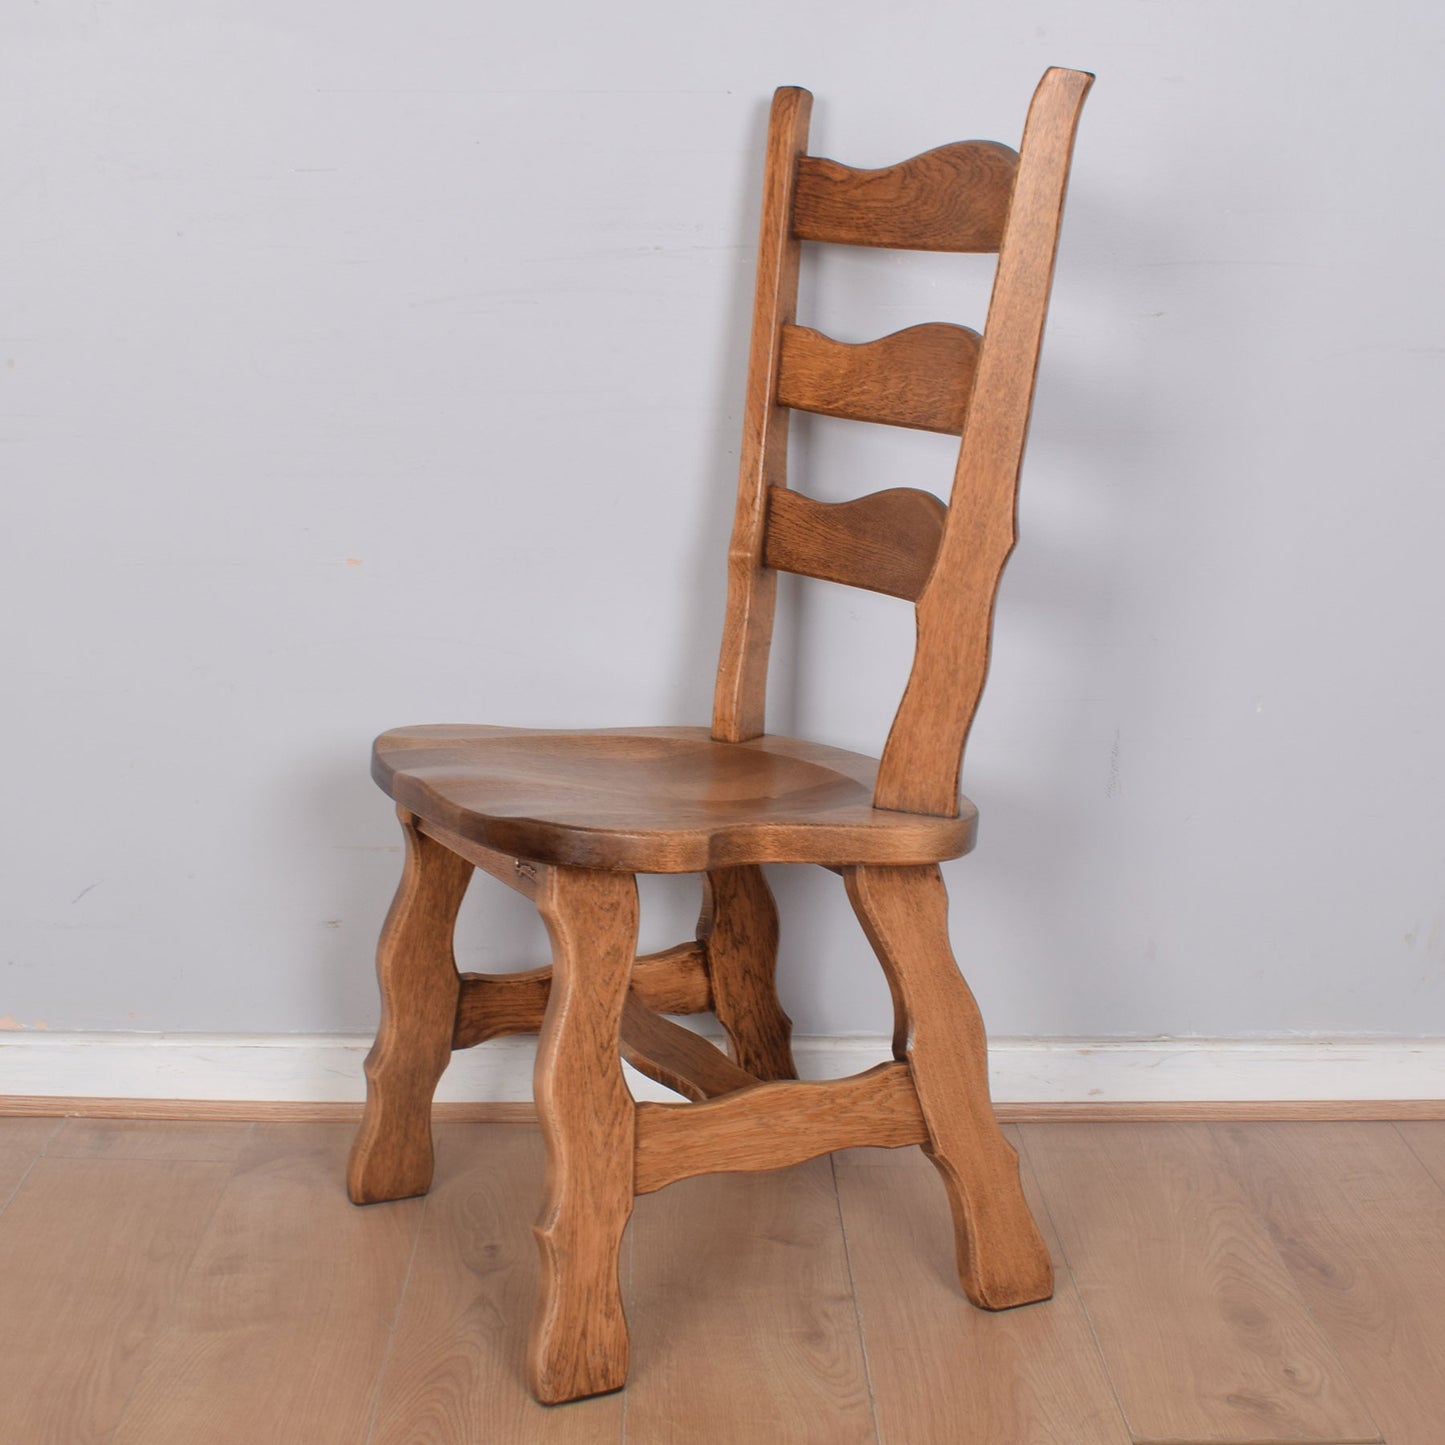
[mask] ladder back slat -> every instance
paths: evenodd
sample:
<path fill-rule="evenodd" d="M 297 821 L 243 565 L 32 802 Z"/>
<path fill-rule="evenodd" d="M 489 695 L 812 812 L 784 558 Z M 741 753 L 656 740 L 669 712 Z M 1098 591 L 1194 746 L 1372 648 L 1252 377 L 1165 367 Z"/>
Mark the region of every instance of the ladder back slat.
<path fill-rule="evenodd" d="M 991 141 L 966 141 L 943 146 L 888 167 L 870 170 L 856 169 L 825 158 L 805 156 L 798 163 L 793 213 L 793 234 L 805 240 L 889 248 L 949 252 L 994 252 L 1000 248 L 1019 156 L 1010 147 Z"/>
<path fill-rule="evenodd" d="M 897 488 L 841 503 L 825 503 L 788 489 L 773 487 L 769 499 L 766 564 L 775 569 L 850 585 L 915 601 L 927 582 L 944 530 L 947 508 L 937 497 L 917 489 Z"/>
<path fill-rule="evenodd" d="M 781 405 L 827 415 L 957 435 L 962 433 L 980 342 L 979 334 L 965 327 L 943 323 L 932 323 L 912 327 L 868 343 L 853 344 L 837 341 L 813 329 L 790 324 L 783 327 L 777 399 Z"/>

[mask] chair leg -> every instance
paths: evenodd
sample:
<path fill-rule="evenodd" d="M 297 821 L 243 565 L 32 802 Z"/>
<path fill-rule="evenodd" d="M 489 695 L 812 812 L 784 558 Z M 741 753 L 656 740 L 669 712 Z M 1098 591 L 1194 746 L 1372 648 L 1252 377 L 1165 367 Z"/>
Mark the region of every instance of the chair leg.
<path fill-rule="evenodd" d="M 628 1339 L 619 1279 L 620 1246 L 634 1198 L 634 1105 L 621 1069 L 619 1029 L 637 942 L 638 899 L 632 875 L 555 867 L 537 898 L 554 949 L 552 982 L 539 1040 L 533 1089 L 548 1155 L 543 1206 L 535 1231 L 541 1254 L 540 1297 L 529 1343 L 529 1378 L 534 1395 L 552 1405 L 621 1388 L 628 1369 Z"/>
<path fill-rule="evenodd" d="M 775 972 L 779 933 L 777 908 L 761 867 L 743 866 L 709 872 L 704 879 L 704 905 L 697 934 L 704 945 L 715 1011 L 729 1038 L 731 1058 L 744 1070 L 763 1080 L 797 1079 L 790 1045 L 791 1023 L 776 995 Z"/>
<path fill-rule="evenodd" d="M 1054 1289 L 1049 1256 L 1023 1195 L 1016 1152 L 1003 1137 L 994 1118 L 988 1088 L 986 1039 L 978 1007 L 954 960 L 948 937 L 946 891 L 938 867 L 856 867 L 845 871 L 848 895 L 888 978 L 895 1005 L 895 1056 L 908 1061 L 930 1139 L 923 1147 L 943 1178 L 954 1220 L 958 1267 L 963 1290 L 975 1305 L 996 1311 L 1048 1298 Z"/>
<path fill-rule="evenodd" d="M 407 846 L 403 875 L 380 938 L 376 963 L 381 995 L 381 1019 L 376 1040 L 365 1061 L 367 1101 L 360 1128 L 353 1144 L 348 1170 L 348 1194 L 354 1203 L 364 1204 L 425 1194 L 434 1173 L 430 1118 L 433 1094 L 450 1056 L 460 984 L 452 949 L 452 931 L 473 867 L 418 830 L 413 814 L 398 808 Z"/>

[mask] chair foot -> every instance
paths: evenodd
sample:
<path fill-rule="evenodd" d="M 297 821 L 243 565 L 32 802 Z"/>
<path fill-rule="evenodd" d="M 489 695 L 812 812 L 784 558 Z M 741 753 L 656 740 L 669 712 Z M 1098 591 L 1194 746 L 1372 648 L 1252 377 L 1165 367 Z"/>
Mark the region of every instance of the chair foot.
<path fill-rule="evenodd" d="M 704 905 L 697 933 L 705 951 L 715 1011 L 728 1037 L 730 1058 L 747 1072 L 760 1079 L 775 1081 L 798 1078 L 790 1046 L 791 1024 L 778 999 L 774 982 L 779 933 L 777 907 L 761 867 L 750 865 L 708 872 L 704 880 Z"/>
<path fill-rule="evenodd" d="M 540 1296 L 529 1343 L 529 1381 L 537 1399 L 549 1405 L 619 1389 L 628 1370 L 628 1337 L 619 1278 L 620 1247 L 634 1199 L 634 1104 L 621 1071 L 619 1028 L 636 949 L 638 909 L 635 879 L 629 874 L 554 868 L 537 900 L 554 948 L 552 983 L 538 1045 L 534 1089 L 547 1155 L 544 1201 L 536 1232 L 541 1258 Z"/>
<path fill-rule="evenodd" d="M 986 1039 L 978 1007 L 953 958 L 947 930 L 947 895 L 938 867 L 859 867 L 844 872 L 850 899 L 888 978 L 895 1005 L 895 1055 L 909 1063 L 930 1140 L 923 1148 L 943 1178 L 953 1215 L 960 1282 L 969 1299 L 980 1308 L 999 1310 L 1045 1299 L 1054 1291 L 1050 1258 L 1022 1192 L 1016 1153 L 1003 1136 L 993 1115 L 988 1088 Z"/>
<path fill-rule="evenodd" d="M 379 1031 L 366 1060 L 367 1100 L 362 1122 L 352 1148 L 346 1181 L 352 1202 L 364 1204 L 424 1194 L 430 1186 L 433 1169 L 430 1112 L 436 1086 L 450 1058 L 460 982 L 452 950 L 452 930 L 473 867 L 419 831 L 413 814 L 398 808 L 407 846 L 403 875 L 381 935 L 376 964 L 382 1004 Z"/>

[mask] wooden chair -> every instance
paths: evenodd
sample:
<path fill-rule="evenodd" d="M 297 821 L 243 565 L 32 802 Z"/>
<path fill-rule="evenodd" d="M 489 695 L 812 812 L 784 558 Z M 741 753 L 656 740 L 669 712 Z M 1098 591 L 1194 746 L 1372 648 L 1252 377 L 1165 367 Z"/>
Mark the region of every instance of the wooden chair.
<path fill-rule="evenodd" d="M 373 776 L 397 803 L 407 848 L 403 879 L 379 943 L 382 1023 L 366 1064 L 369 1097 L 349 1168 L 349 1196 L 359 1204 L 423 1194 L 432 1181 L 431 1098 L 451 1052 L 506 1033 L 539 1032 L 534 1091 L 549 1161 L 540 1220 L 541 1296 L 530 1337 L 529 1380 L 538 1400 L 556 1403 L 620 1388 L 627 1377 L 628 1341 L 618 1279 L 619 1246 L 635 1197 L 700 1172 L 779 1168 L 844 1146 L 920 1144 L 941 1173 L 953 1212 L 959 1275 L 969 1300 L 994 1311 L 1049 1297 L 1051 1262 L 1021 1193 L 1016 1156 L 991 1114 L 983 1022 L 950 950 L 941 862 L 971 848 L 976 812 L 958 793 L 962 749 L 984 683 L 996 586 L 1015 537 L 1015 497 L 1075 128 L 1091 75 L 1051 68 L 1036 90 L 1019 152 L 991 141 L 952 143 L 886 169 L 859 170 L 806 154 L 811 95 L 798 87 L 777 91 L 770 124 L 739 492 L 729 558 L 729 591 L 712 726 L 553 731 L 479 726 L 415 726 L 386 733 L 375 744 Z M 764 692 L 778 570 L 876 590 L 916 602 L 916 659 L 880 761 L 764 731 Z M 773 981 L 778 916 L 760 864 L 816 864 L 836 871 L 887 976 L 895 1006 L 894 1059 L 848 1080 L 799 1083 Z M 802 241 L 999 255 L 985 332 L 929 323 L 862 345 L 844 345 L 793 321 Z M 830 506 L 786 488 L 789 409 L 961 435 L 950 506 L 921 491 L 897 489 Z M 458 974 L 450 938 L 472 870 L 485 872 L 534 899 L 552 940 L 552 967 L 511 975 Z M 701 873 L 705 900 L 695 942 L 637 958 L 637 873 Z M 635 1104 L 623 1079 L 621 1057 L 693 1102 Z M 727 1054 L 663 1016 L 714 1009 L 731 1043 Z"/>

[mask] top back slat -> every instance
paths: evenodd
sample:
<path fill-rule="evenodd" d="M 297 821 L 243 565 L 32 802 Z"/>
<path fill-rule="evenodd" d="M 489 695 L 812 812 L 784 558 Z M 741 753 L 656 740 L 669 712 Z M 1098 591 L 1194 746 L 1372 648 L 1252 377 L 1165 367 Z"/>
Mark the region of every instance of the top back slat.
<path fill-rule="evenodd" d="M 803 156 L 798 164 L 793 201 L 793 231 L 800 239 L 875 247 L 945 252 L 996 252 L 1002 241 L 1018 160 L 1015 150 L 992 141 L 969 141 L 945 145 L 884 169 L 861 170 L 819 157 Z"/>

